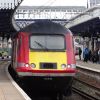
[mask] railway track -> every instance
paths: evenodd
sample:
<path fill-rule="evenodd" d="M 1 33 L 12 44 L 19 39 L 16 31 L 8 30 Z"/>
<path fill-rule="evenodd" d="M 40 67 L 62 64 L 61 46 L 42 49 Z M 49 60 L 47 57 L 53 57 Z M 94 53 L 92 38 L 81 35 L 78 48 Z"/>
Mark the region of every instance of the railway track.
<path fill-rule="evenodd" d="M 80 68 L 78 66 L 77 70 L 78 68 L 78 73 L 76 75 L 74 79 L 73 85 L 73 89 L 77 91 L 79 91 L 79 94 L 81 91 L 81 94 L 86 95 L 87 95 L 87 97 L 91 98 L 88 100 L 100 100 L 100 73 L 96 72 L 86 69 Z"/>
<path fill-rule="evenodd" d="M 93 85 L 93 86 L 86 82 L 79 79 L 78 78 L 74 78 L 74 82 L 73 81 L 74 85 L 72 89 L 73 89 L 73 92 L 75 92 L 76 93 L 76 95 L 78 95 L 81 96 L 82 99 L 81 99 L 77 97 L 75 98 L 73 97 L 71 98 L 69 97 L 68 99 L 67 97 L 64 97 L 65 99 L 64 100 L 76 100 L 77 99 L 77 100 L 100 100 L 99 96 L 100 97 L 100 94 L 99 93 L 100 90 L 97 87 Z M 20 80 L 16 78 L 16 73 L 15 76 L 13 78 L 17 79 L 16 81 L 23 88 L 23 90 L 25 90 L 27 94 L 28 93 L 33 100 L 34 97 L 33 94 L 36 94 L 33 92 L 34 90 L 32 90 L 32 85 L 34 84 L 29 82 L 30 84 L 27 84 L 27 81 L 29 81 L 29 80 L 26 81 L 26 83 L 22 83 L 22 80 Z M 45 96 L 44 99 L 41 99 L 41 100 L 54 100 L 49 98 L 49 99 L 45 99 Z M 41 97 L 39 98 L 39 95 L 36 97 L 40 99 L 37 99 L 35 98 L 36 100 L 40 100 Z M 28 90 L 26 89 L 27 88 L 27 86 L 29 87 L 30 86 L 30 89 Z M 93 92 L 92 95 L 89 94 L 92 91 Z M 76 88 L 77 86 L 78 85 L 79 88 Z M 81 90 L 86 90 L 86 91 L 81 91 Z M 13 70 L 12 73 L 14 73 Z M 87 91 L 87 88 L 88 88 L 88 91 Z M 30 84 L 32 84 L 31 86 Z M 91 88 L 93 89 L 91 90 Z M 55 100 L 57 100 L 56 98 Z M 25 80 L 24 81 L 25 82 Z M 78 84 L 76 85 L 76 84 Z M 80 84 L 82 84 L 80 85 Z M 73 93 L 73 94 L 75 94 Z M 94 95 L 95 94 L 95 96 Z M 13 75 L 14 75 L 14 74 Z M 31 80 L 30 80 L 31 81 Z M 81 87 L 82 86 L 82 87 Z M 87 92 L 86 91 L 87 91 Z M 43 98 L 43 97 L 42 98 Z"/>
<path fill-rule="evenodd" d="M 85 85 L 98 91 L 100 91 L 100 87 L 98 87 L 85 81 L 78 79 L 79 78 L 74 78 L 74 81 L 77 81 Z"/>
<path fill-rule="evenodd" d="M 72 87 L 73 92 L 74 92 L 82 96 L 84 99 L 89 100 L 100 100 L 100 99 L 99 99 L 88 94 L 74 87 Z"/>

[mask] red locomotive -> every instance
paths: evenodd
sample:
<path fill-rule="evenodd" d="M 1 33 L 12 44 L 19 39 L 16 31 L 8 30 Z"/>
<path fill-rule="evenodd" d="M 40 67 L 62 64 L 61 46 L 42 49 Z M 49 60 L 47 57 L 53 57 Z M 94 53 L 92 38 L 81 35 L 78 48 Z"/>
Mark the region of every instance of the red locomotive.
<path fill-rule="evenodd" d="M 67 94 L 66 95 L 71 93 L 71 87 L 74 74 L 75 76 L 76 70 L 75 60 L 74 51 L 73 36 L 71 32 L 63 26 L 59 24 L 50 21 L 46 21 L 42 20 L 44 21 L 37 21 L 26 27 L 19 32 L 18 33 L 14 38 L 13 41 L 13 55 L 12 59 L 13 61 L 12 65 L 15 70 L 20 77 L 33 77 L 33 80 L 36 82 L 41 82 L 40 84 L 47 85 L 48 87 L 52 87 L 52 89 L 63 95 Z M 46 80 L 46 84 L 45 83 Z"/>

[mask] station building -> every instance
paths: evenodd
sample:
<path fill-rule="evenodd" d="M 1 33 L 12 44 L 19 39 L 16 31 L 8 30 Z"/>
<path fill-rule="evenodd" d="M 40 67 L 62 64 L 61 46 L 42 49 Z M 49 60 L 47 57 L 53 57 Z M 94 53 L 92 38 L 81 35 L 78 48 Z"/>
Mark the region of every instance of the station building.
<path fill-rule="evenodd" d="M 16 11 L 15 15 L 15 19 L 68 19 L 72 18 L 72 17 L 77 15 L 80 14 L 86 10 L 86 7 L 82 6 L 20 6 Z"/>

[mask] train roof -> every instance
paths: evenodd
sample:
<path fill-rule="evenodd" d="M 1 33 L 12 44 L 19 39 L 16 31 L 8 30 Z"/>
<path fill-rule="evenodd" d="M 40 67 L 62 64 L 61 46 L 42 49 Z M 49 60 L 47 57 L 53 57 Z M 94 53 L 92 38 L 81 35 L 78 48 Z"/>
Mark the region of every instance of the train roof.
<path fill-rule="evenodd" d="M 21 32 L 25 32 L 35 34 L 66 34 L 69 30 L 65 27 L 58 23 L 53 22 L 49 20 L 39 20 L 37 21 L 36 21 L 28 26 L 22 29 Z"/>

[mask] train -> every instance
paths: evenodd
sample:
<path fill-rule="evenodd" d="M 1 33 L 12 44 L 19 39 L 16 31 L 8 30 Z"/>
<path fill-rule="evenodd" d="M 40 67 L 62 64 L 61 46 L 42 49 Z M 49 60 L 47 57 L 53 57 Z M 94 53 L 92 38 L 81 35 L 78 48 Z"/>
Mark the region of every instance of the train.
<path fill-rule="evenodd" d="M 53 22 L 49 20 L 38 20 L 40 21 L 35 21 L 35 22 L 20 30 L 13 38 L 13 47 L 12 62 L 12 66 L 13 68 L 16 72 L 19 77 L 24 77 L 33 78 L 33 83 L 34 85 L 37 81 L 40 86 L 41 84 L 45 87 L 63 95 L 70 95 L 71 93 L 71 88 L 74 75 L 75 77 L 76 71 L 76 64 L 74 50 L 73 36 L 70 30 L 63 26 L 57 23 Z"/>

